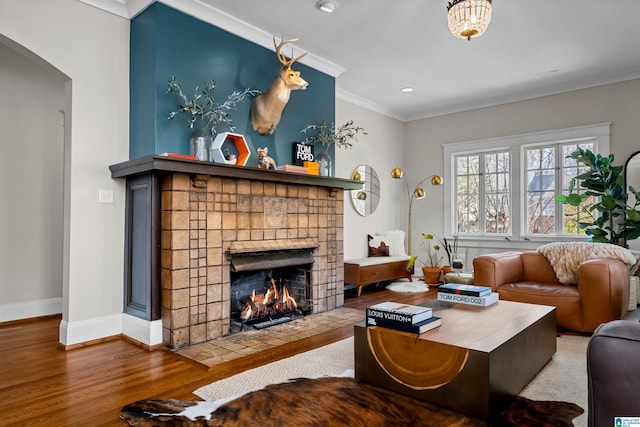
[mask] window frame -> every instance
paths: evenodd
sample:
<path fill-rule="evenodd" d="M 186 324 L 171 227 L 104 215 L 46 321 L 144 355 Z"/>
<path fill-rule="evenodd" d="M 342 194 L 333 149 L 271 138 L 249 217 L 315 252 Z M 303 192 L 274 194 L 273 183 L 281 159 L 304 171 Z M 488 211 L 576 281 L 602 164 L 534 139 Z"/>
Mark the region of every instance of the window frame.
<path fill-rule="evenodd" d="M 509 233 L 491 235 L 481 234 L 475 235 L 463 234 L 459 235 L 460 241 L 470 245 L 500 248 L 512 246 L 514 242 L 534 242 L 538 244 L 559 240 L 587 240 L 586 236 L 573 236 L 557 234 L 546 236 L 527 234 L 525 225 L 526 215 L 525 209 L 526 199 L 523 192 L 526 188 L 526 180 L 522 179 L 526 168 L 525 147 L 540 145 L 554 145 L 587 139 L 594 139 L 594 151 L 606 155 L 610 152 L 610 140 L 611 122 L 596 124 L 492 138 L 443 144 L 444 160 L 444 234 L 448 236 L 458 235 L 455 220 L 456 215 L 455 156 L 504 150 L 510 152 L 511 166 L 510 177 L 511 225 Z"/>

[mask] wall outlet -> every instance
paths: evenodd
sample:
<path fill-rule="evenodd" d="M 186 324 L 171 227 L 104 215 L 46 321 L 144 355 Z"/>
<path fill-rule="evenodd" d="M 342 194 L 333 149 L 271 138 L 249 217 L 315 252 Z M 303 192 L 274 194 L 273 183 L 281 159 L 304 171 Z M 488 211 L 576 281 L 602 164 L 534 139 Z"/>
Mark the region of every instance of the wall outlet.
<path fill-rule="evenodd" d="M 99 203 L 108 204 L 113 204 L 113 190 L 99 189 Z"/>

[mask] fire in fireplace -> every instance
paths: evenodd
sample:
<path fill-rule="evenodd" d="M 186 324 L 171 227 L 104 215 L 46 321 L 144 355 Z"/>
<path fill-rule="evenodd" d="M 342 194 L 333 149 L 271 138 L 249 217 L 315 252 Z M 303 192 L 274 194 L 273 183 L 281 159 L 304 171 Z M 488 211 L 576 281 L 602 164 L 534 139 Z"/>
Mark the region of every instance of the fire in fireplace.
<path fill-rule="evenodd" d="M 310 289 L 311 265 L 290 266 L 279 268 L 254 271 L 231 272 L 231 333 L 238 332 L 249 326 L 259 329 L 290 321 L 298 316 L 309 314 L 311 309 L 308 299 Z"/>

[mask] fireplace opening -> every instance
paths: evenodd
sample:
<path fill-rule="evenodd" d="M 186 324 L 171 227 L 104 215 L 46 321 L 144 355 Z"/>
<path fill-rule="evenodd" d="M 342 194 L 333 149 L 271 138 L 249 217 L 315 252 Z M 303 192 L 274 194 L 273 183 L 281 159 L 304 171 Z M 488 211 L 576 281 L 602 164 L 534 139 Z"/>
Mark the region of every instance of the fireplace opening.
<path fill-rule="evenodd" d="M 256 270 L 231 272 L 231 333 L 240 332 L 248 328 L 261 329 L 290 321 L 300 316 L 310 314 L 312 306 L 310 302 L 311 276 L 311 264 L 305 264 Z"/>

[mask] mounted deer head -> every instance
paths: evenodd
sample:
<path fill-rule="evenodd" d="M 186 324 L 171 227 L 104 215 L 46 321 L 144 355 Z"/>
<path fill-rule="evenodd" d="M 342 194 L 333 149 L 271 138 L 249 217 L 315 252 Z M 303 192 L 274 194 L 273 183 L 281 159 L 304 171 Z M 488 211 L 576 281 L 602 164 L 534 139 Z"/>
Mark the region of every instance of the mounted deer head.
<path fill-rule="evenodd" d="M 281 118 L 282 112 L 289 99 L 291 90 L 303 90 L 307 88 L 308 84 L 305 80 L 300 77 L 300 72 L 291 69 L 291 65 L 306 55 L 305 53 L 297 57 L 293 57 L 293 49 L 291 59 L 287 59 L 281 52 L 282 47 L 286 44 L 297 41 L 298 39 L 285 40 L 284 37 L 278 45 L 274 36 L 273 40 L 277 58 L 282 65 L 278 76 L 272 83 L 266 92 L 259 95 L 253 98 L 251 110 L 253 130 L 262 135 L 267 135 L 273 133 Z"/>

